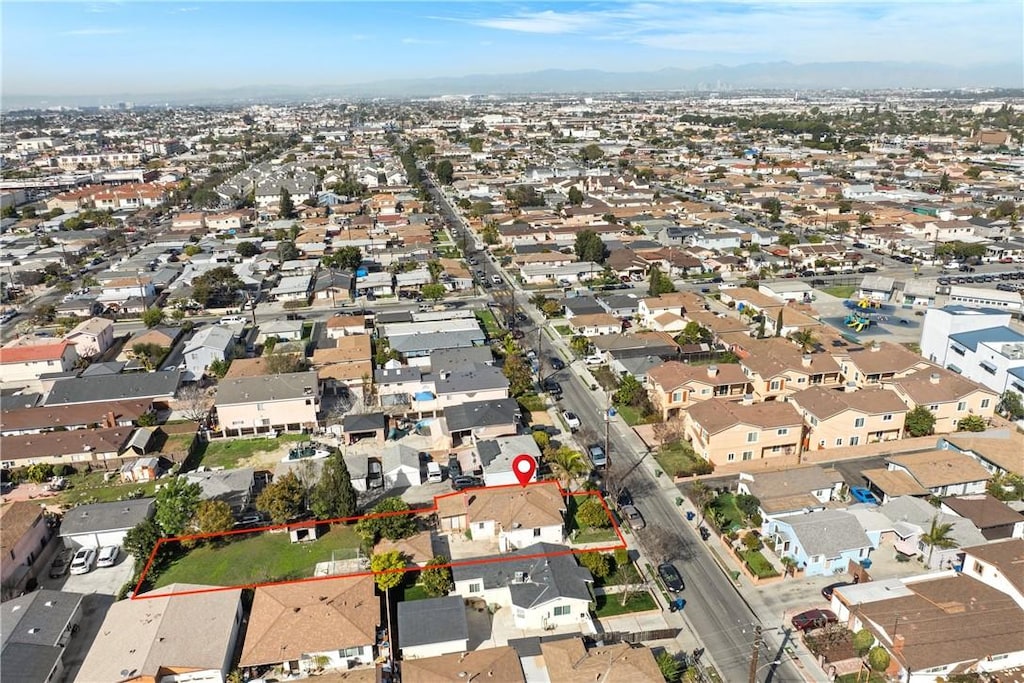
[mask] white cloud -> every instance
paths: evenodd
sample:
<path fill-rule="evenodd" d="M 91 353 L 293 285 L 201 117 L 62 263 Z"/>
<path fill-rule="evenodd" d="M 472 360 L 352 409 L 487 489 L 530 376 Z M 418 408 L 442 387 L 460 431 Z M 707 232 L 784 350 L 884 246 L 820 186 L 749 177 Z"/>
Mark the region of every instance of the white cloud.
<path fill-rule="evenodd" d="M 487 28 L 529 33 L 546 34 L 580 33 L 586 30 L 595 29 L 602 24 L 604 17 L 601 13 L 589 13 L 585 12 L 563 13 L 548 10 L 544 11 L 521 13 L 517 15 L 484 19 L 470 20 L 470 23 Z"/>

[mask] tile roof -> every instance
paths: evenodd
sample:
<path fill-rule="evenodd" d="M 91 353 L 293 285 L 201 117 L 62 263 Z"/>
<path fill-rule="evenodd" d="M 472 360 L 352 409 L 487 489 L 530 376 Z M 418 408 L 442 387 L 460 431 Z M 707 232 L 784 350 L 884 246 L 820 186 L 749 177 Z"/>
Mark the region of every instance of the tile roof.
<path fill-rule="evenodd" d="M 751 339 L 744 345 L 749 354 L 741 360 L 741 364 L 755 373 L 765 380 L 792 371 L 805 375 L 839 373 L 839 364 L 827 353 L 812 353 L 809 367 L 803 366 L 803 352 L 800 347 L 788 339 L 777 337 L 760 340 Z"/>
<path fill-rule="evenodd" d="M 239 666 L 267 665 L 297 659 L 303 654 L 370 645 L 376 643 L 376 630 L 380 620 L 380 602 L 376 594 L 372 575 L 341 579 L 262 586 L 256 588 Z"/>
<path fill-rule="evenodd" d="M 901 390 L 917 405 L 926 405 L 946 403 L 958 401 L 976 392 L 985 392 L 994 397 L 995 393 L 983 386 L 965 378 L 958 374 L 937 366 L 934 366 L 905 377 L 891 380 L 892 385 Z"/>
<path fill-rule="evenodd" d="M 840 361 L 846 356 L 864 375 L 911 372 L 915 367 L 927 365 L 927 361 L 919 355 L 907 349 L 901 345 L 883 341 L 866 347 L 852 348 L 835 355 Z"/>
<path fill-rule="evenodd" d="M 9 346 L 0 348 L 0 364 L 26 363 L 58 360 L 62 358 L 70 342 L 62 340 L 58 342 L 37 344 L 22 346 Z"/>
<path fill-rule="evenodd" d="M 669 361 L 648 371 L 647 376 L 649 380 L 654 382 L 666 392 L 670 392 L 678 387 L 692 383 L 700 383 L 716 386 L 747 384 L 748 380 L 738 364 L 721 364 L 705 366 L 696 366 L 676 361 Z"/>

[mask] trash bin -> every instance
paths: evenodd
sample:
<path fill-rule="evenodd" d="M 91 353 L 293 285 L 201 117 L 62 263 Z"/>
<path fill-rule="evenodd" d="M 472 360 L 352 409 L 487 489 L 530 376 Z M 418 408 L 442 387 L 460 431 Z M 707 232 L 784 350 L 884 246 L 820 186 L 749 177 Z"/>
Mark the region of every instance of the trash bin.
<path fill-rule="evenodd" d="M 872 565 L 872 560 L 869 558 L 865 558 L 860 561 L 861 566 L 865 569 L 870 569 Z"/>
<path fill-rule="evenodd" d="M 695 517 L 695 513 L 692 511 L 687 511 L 686 513 L 686 517 L 687 521 L 692 521 Z"/>

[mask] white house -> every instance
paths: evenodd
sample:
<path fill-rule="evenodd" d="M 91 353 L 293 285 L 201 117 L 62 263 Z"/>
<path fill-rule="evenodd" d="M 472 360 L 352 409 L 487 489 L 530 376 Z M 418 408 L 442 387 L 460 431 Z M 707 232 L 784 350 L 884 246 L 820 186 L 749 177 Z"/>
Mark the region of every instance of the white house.
<path fill-rule="evenodd" d="M 105 318 L 94 317 L 80 323 L 65 336 L 66 340 L 74 345 L 79 357 L 88 358 L 103 353 L 112 346 L 114 338 L 113 327 L 113 321 Z"/>
<path fill-rule="evenodd" d="M 234 344 L 234 335 L 228 328 L 215 325 L 200 329 L 185 345 L 183 351 L 183 357 L 186 368 L 181 378 L 186 381 L 195 381 L 201 378 L 209 367 L 214 361 L 225 361 L 231 354 Z"/>
<path fill-rule="evenodd" d="M 110 545 L 122 545 L 127 532 L 139 523 L 151 517 L 154 511 L 155 498 L 142 498 L 140 499 L 90 504 L 77 506 L 64 515 L 60 531 L 60 537 L 68 548 L 84 547 L 97 549 Z"/>
<path fill-rule="evenodd" d="M 78 358 L 75 346 L 66 340 L 52 343 L 21 345 L 9 345 L 0 349 L 0 386 L 22 386 L 38 380 L 41 375 L 66 372 L 73 368 Z"/>

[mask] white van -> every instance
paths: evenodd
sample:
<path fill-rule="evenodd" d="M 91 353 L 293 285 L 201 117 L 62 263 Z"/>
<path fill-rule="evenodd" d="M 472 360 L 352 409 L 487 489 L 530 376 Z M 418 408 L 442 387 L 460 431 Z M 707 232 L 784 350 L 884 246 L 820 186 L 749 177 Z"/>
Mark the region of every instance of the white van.
<path fill-rule="evenodd" d="M 225 316 L 220 319 L 218 324 L 223 325 L 232 325 L 242 323 L 243 325 L 246 321 L 246 318 L 240 315 L 232 315 L 230 316 Z"/>
<path fill-rule="evenodd" d="M 443 479 L 442 471 L 440 465 L 432 460 L 427 463 L 427 483 L 440 483 Z"/>

